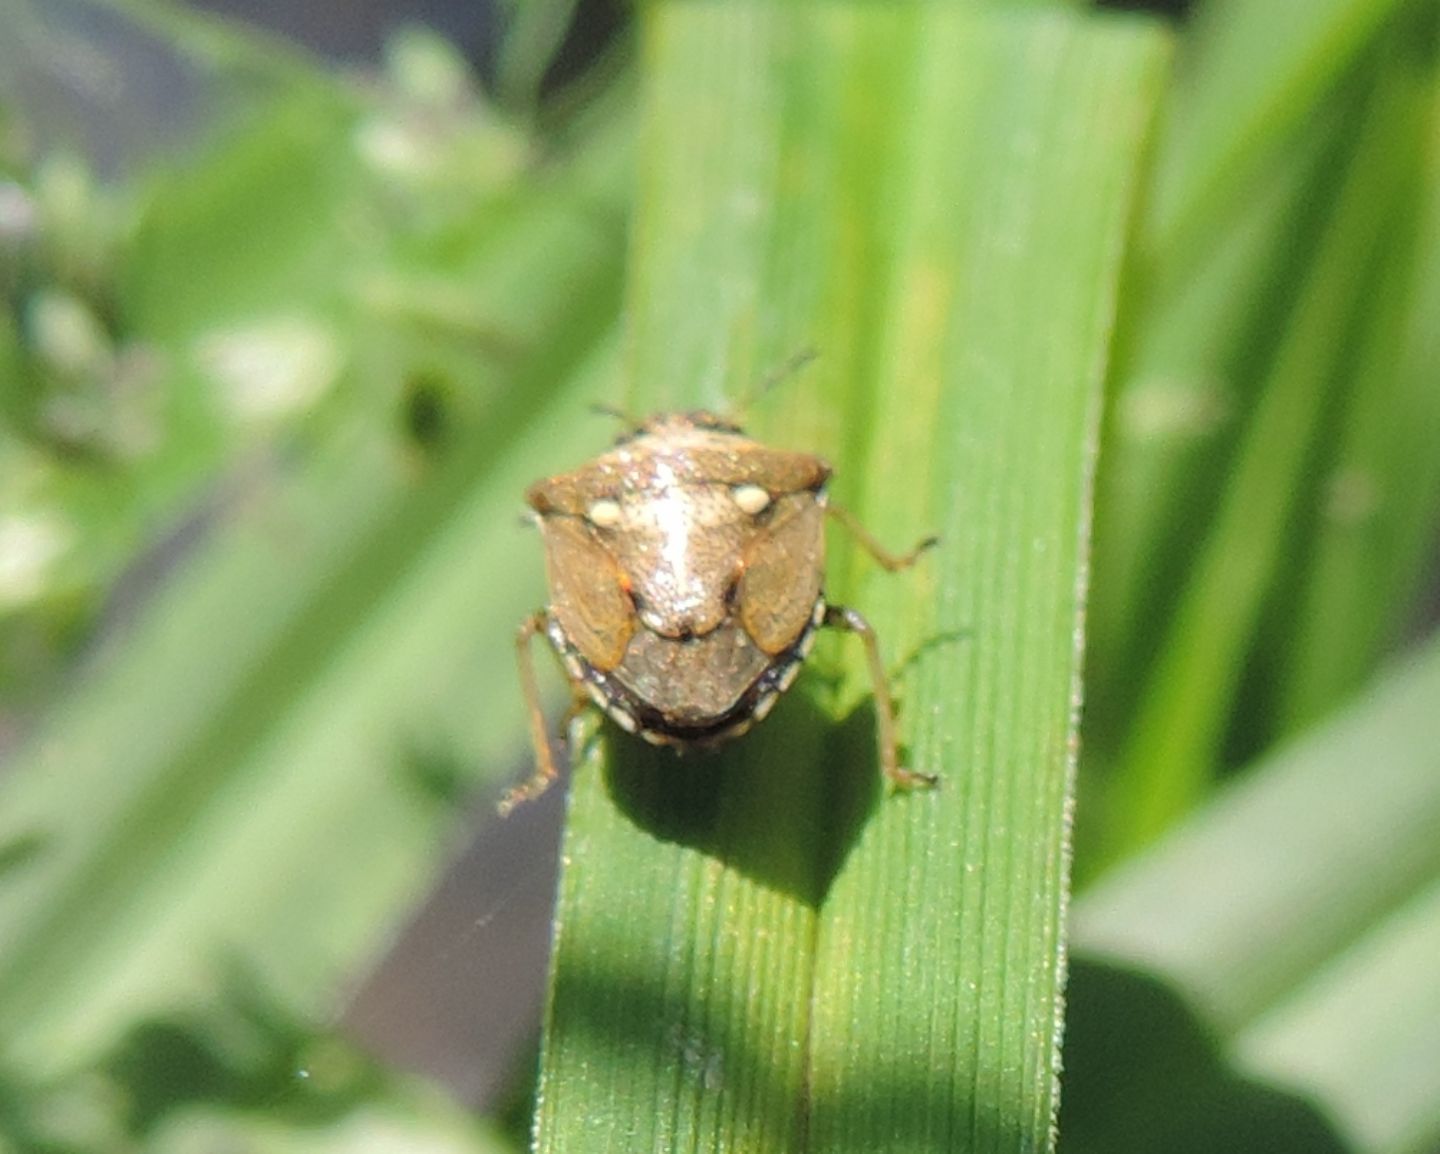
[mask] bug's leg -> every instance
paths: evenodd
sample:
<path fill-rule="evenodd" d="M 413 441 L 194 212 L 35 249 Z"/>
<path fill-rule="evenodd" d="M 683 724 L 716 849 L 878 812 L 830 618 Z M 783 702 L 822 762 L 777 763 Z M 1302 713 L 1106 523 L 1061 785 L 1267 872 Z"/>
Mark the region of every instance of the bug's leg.
<path fill-rule="evenodd" d="M 619 421 L 624 429 L 632 431 L 638 430 L 642 422 L 627 411 L 616 406 L 603 402 L 594 402 L 589 407 L 590 412 L 598 416 L 608 417 Z"/>
<path fill-rule="evenodd" d="M 877 737 L 882 771 L 894 785 L 904 788 L 935 785 L 939 780 L 937 776 L 902 767 L 899 763 L 893 702 L 874 629 L 864 617 L 853 609 L 828 604 L 823 622 L 825 626 L 856 634 L 863 644 L 872 681 L 874 706 L 877 720 Z"/>
<path fill-rule="evenodd" d="M 559 731 L 563 736 L 568 737 L 572 725 L 578 716 L 593 705 L 590 697 L 576 686 L 572 686 L 572 695 L 571 700 L 562 718 Z"/>
<path fill-rule="evenodd" d="M 508 815 L 518 804 L 540 797 L 558 775 L 553 749 L 547 730 L 532 659 L 531 643 L 536 635 L 546 629 L 547 617 L 544 612 L 538 612 L 525 619 L 516 633 L 516 651 L 521 687 L 525 700 L 531 739 L 536 759 L 536 770 L 530 779 L 506 793 L 497 806 L 501 817 Z"/>
<path fill-rule="evenodd" d="M 923 539 L 907 554 L 897 556 L 884 549 L 854 515 L 844 508 L 832 504 L 827 506 L 827 513 L 842 525 L 877 562 L 888 571 L 895 572 L 909 568 L 926 551 L 938 544 L 938 537 L 930 536 Z"/>

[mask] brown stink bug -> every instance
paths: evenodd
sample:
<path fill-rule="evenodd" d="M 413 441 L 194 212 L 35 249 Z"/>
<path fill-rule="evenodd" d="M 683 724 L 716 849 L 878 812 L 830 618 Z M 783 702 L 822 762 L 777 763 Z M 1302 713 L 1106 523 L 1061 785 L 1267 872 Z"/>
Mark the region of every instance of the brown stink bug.
<path fill-rule="evenodd" d="M 526 494 L 545 542 L 551 606 L 525 620 L 517 634 L 518 661 L 537 761 L 536 775 L 504 797 L 501 813 L 543 792 L 557 774 L 531 662 L 531 641 L 543 632 L 564 664 L 578 705 L 590 698 L 625 731 L 680 749 L 710 746 L 738 736 L 763 719 L 794 679 L 822 625 L 856 633 L 863 642 L 874 688 L 880 763 L 887 778 L 902 786 L 934 783 L 934 778 L 899 766 L 893 709 L 875 633 L 858 611 L 826 603 L 822 589 L 825 515 L 839 519 L 880 564 L 892 572 L 909 566 L 934 538 L 902 557 L 891 556 L 848 514 L 826 500 L 831 467 L 818 456 L 774 449 L 748 438 L 737 425 L 708 412 L 659 413 L 623 435 L 612 449 L 577 470 L 539 480 Z"/>

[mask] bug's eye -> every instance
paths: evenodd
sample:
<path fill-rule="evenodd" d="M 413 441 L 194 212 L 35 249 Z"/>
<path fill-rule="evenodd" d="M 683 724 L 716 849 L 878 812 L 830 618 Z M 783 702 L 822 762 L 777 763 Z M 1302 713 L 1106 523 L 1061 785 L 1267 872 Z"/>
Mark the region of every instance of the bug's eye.
<path fill-rule="evenodd" d="M 724 589 L 724 601 L 728 609 L 735 610 L 739 606 L 741 594 L 741 574 L 737 572 Z"/>
<path fill-rule="evenodd" d="M 621 508 L 617 502 L 607 499 L 600 499 L 592 503 L 587 510 L 586 516 L 590 523 L 601 529 L 608 529 L 616 527 L 621 519 Z"/>
<path fill-rule="evenodd" d="M 752 516 L 757 515 L 765 510 L 771 503 L 770 493 L 760 486 L 752 484 L 744 484 L 736 487 L 733 491 L 733 498 L 737 506 L 745 513 Z"/>

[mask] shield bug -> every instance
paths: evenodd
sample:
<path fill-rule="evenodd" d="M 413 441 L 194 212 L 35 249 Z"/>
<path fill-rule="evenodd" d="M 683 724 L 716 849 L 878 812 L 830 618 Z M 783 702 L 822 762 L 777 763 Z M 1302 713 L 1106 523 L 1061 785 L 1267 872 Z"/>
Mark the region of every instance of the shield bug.
<path fill-rule="evenodd" d="M 825 516 L 837 518 L 881 565 L 892 572 L 908 567 L 935 539 L 927 539 L 904 557 L 888 554 L 847 512 L 827 502 L 831 466 L 815 455 L 777 450 L 747 437 L 739 426 L 710 412 L 660 413 L 625 432 L 613 448 L 577 470 L 545 478 L 531 486 L 526 496 L 544 540 L 551 605 L 525 620 L 517 633 L 517 656 L 537 763 L 535 776 L 504 797 L 501 813 L 543 792 L 557 773 L 530 657 L 533 638 L 543 633 L 558 655 L 572 686 L 575 709 L 592 700 L 622 728 L 653 743 L 685 749 L 712 746 L 738 736 L 763 718 L 792 683 L 822 626 L 855 633 L 863 643 L 873 684 L 880 763 L 886 778 L 901 786 L 934 783 L 934 778 L 899 765 L 893 707 L 874 630 L 858 611 L 826 602 L 823 591 Z"/>

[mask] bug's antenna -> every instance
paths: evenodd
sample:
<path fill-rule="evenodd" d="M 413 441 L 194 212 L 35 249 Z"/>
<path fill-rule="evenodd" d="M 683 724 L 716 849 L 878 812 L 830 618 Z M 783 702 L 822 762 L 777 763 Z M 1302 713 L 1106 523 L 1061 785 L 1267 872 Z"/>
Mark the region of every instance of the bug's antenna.
<path fill-rule="evenodd" d="M 621 422 L 628 431 L 638 428 L 641 423 L 629 413 L 618 407 L 602 402 L 594 402 L 589 407 L 590 412 L 596 415 L 613 418 Z"/>
<path fill-rule="evenodd" d="M 802 347 L 777 366 L 773 368 L 739 399 L 730 411 L 736 425 L 742 424 L 751 407 L 762 399 L 773 389 L 791 378 L 806 366 L 818 358 L 819 352 L 812 344 Z"/>

